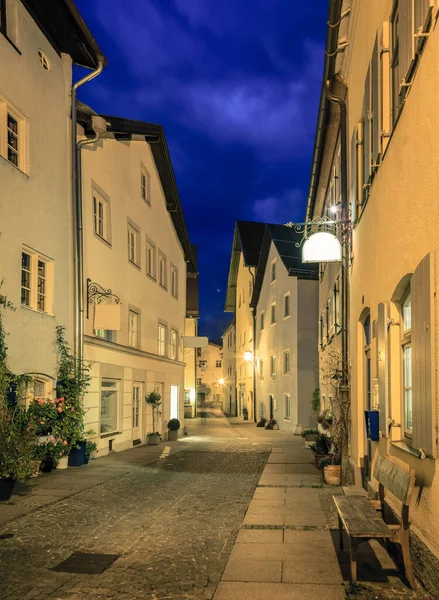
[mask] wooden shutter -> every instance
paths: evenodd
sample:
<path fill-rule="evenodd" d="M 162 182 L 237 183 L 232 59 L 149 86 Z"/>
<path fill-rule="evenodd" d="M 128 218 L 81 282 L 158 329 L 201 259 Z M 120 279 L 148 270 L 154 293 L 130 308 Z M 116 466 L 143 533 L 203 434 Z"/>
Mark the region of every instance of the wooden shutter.
<path fill-rule="evenodd" d="M 360 121 L 357 126 L 356 143 L 357 141 L 356 156 L 356 167 L 357 183 L 356 181 L 357 189 L 356 195 L 357 201 L 357 208 L 361 207 L 363 203 L 363 141 L 363 123 L 364 122 Z"/>
<path fill-rule="evenodd" d="M 390 64 L 390 22 L 384 22 L 383 25 L 382 32 L 380 58 L 381 76 L 381 153 L 384 154 L 389 138 L 391 126 L 391 94 L 390 83 L 391 79 Z"/>
<path fill-rule="evenodd" d="M 419 264 L 412 277 L 411 284 L 411 298 L 412 306 L 411 310 L 412 370 L 413 433 L 412 444 L 417 449 L 421 449 L 428 455 L 436 457 L 435 373 L 434 320 L 434 259 L 433 254 L 428 254 Z"/>
<path fill-rule="evenodd" d="M 357 190 L 357 128 L 355 127 L 352 134 L 350 149 L 350 197 L 351 217 L 353 222 L 355 223 L 357 216 L 357 205 L 358 201 Z"/>
<path fill-rule="evenodd" d="M 434 4 L 434 0 L 414 0 L 414 34 L 425 32 L 428 20 L 430 20 L 433 6 Z M 420 45 L 423 41 L 423 37 L 418 37 L 420 38 L 415 38 L 415 50 L 418 50 Z"/>
<path fill-rule="evenodd" d="M 368 184 L 370 183 L 371 167 L 371 152 L 370 119 L 370 65 L 369 67 L 365 82 L 363 105 L 363 186 L 364 188 L 363 199 L 366 200 L 368 196 Z M 363 200 L 362 204 L 364 204 Z"/>
<path fill-rule="evenodd" d="M 381 151 L 380 146 L 380 115 L 381 111 L 380 106 L 380 71 L 379 48 L 379 42 L 378 35 L 377 33 L 375 40 L 371 64 L 371 149 L 372 171 L 379 163 Z"/>
<path fill-rule="evenodd" d="M 412 62 L 414 58 L 414 0 L 399 0 L 399 59 L 401 80 L 409 81 L 408 74 L 411 68 Z M 405 89 L 400 89 L 403 94 Z"/>
<path fill-rule="evenodd" d="M 387 333 L 387 306 L 383 303 L 378 303 L 378 314 L 376 328 L 377 350 L 377 364 L 378 384 L 379 406 L 379 429 L 383 437 L 388 437 L 388 427 L 387 423 L 388 419 L 388 367 L 387 350 L 388 346 Z"/>

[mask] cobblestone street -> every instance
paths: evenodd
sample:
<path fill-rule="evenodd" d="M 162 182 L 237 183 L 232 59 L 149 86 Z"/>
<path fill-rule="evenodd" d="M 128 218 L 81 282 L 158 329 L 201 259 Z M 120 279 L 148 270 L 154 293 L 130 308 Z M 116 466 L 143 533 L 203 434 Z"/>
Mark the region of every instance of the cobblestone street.
<path fill-rule="evenodd" d="M 9 538 L 0 540 L 0 578 L 2 582 L 0 597 L 15 600 L 54 598 L 78 599 L 113 598 L 118 599 L 145 598 L 211 598 L 223 571 L 246 510 L 268 456 L 268 446 L 255 445 L 246 440 L 232 439 L 214 444 L 212 451 L 206 451 L 206 440 L 189 444 L 179 443 L 183 448 L 189 448 L 145 467 L 137 466 L 107 482 L 36 510 L 3 526 L 0 534 L 14 534 Z M 51 570 L 76 551 L 121 555 L 104 573 L 97 575 L 58 572 Z"/>

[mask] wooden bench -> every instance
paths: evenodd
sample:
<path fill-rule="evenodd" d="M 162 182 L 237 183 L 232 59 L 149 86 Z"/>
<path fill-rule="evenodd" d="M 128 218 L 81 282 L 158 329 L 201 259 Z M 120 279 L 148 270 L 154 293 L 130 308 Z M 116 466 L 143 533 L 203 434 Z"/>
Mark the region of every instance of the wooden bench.
<path fill-rule="evenodd" d="M 373 539 L 379 539 L 388 540 L 401 545 L 406 576 L 411 588 L 415 590 L 415 581 L 412 567 L 409 544 L 409 507 L 415 483 L 415 471 L 397 458 L 389 456 L 385 458 L 379 455 L 375 462 L 373 477 L 379 481 L 379 500 L 373 501 L 364 496 L 333 496 L 338 513 L 339 525 L 339 537 L 340 549 L 343 549 L 343 527 L 346 531 L 350 542 L 350 553 L 351 581 L 357 581 L 357 560 L 356 555 L 358 544 Z M 386 523 L 385 506 L 385 490 L 391 493 L 401 502 L 401 510 L 397 517 L 400 524 L 394 525 Z"/>

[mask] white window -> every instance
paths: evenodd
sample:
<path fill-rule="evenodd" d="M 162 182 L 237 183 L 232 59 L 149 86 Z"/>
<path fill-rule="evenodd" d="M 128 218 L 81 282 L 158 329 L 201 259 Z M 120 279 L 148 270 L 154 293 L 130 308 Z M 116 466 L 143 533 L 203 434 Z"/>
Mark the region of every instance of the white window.
<path fill-rule="evenodd" d="M 134 311 L 130 310 L 129 309 L 128 332 L 128 345 L 135 348 L 139 348 L 139 314 Z"/>
<path fill-rule="evenodd" d="M 222 362 L 221 360 L 217 360 L 216 363 L 216 368 L 222 368 Z"/>
<path fill-rule="evenodd" d="M 44 70 L 49 71 L 50 71 L 50 63 L 46 55 L 43 50 L 39 49 L 38 52 L 38 57 L 42 66 Z"/>
<path fill-rule="evenodd" d="M 261 379 L 263 379 L 264 375 L 264 363 L 263 359 L 260 359 L 259 362 L 259 374 Z"/>
<path fill-rule="evenodd" d="M 276 356 L 270 356 L 270 374 L 272 377 L 276 375 Z"/>
<path fill-rule="evenodd" d="M 275 324 L 276 322 L 276 303 L 272 303 L 271 306 L 271 324 Z"/>
<path fill-rule="evenodd" d="M 290 368 L 290 350 L 285 350 L 283 354 L 284 359 L 283 362 L 283 370 L 284 374 L 290 374 L 291 369 Z"/>
<path fill-rule="evenodd" d="M 264 330 L 264 326 L 265 312 L 263 311 L 261 311 L 260 316 L 260 331 L 262 331 Z"/>
<path fill-rule="evenodd" d="M 137 266 L 141 265 L 140 264 L 140 231 L 129 222 L 127 231 L 128 237 L 128 257 L 129 261 Z"/>
<path fill-rule="evenodd" d="M 170 273 L 171 277 L 171 294 L 176 298 L 178 298 L 178 270 L 175 266 L 171 265 Z"/>
<path fill-rule="evenodd" d="M 201 378 L 197 378 L 197 386 L 203 385 L 202 384 L 202 380 Z"/>
<path fill-rule="evenodd" d="M 178 336 L 177 332 L 178 331 L 171 329 L 170 346 L 170 358 L 175 360 L 177 358 Z"/>
<path fill-rule="evenodd" d="M 284 318 L 286 318 L 290 316 L 291 312 L 291 298 L 290 293 L 288 293 L 284 295 Z"/>
<path fill-rule="evenodd" d="M 167 289 L 167 262 L 166 258 L 163 254 L 159 252 L 159 257 L 158 261 L 159 265 L 159 283 L 163 288 Z"/>
<path fill-rule="evenodd" d="M 140 384 L 133 384 L 132 402 L 132 428 L 139 428 L 140 412 L 140 406 L 141 388 Z"/>
<path fill-rule="evenodd" d="M 115 380 L 102 379 L 101 384 L 101 407 L 100 430 L 101 434 L 113 433 L 118 431 L 119 392 L 119 382 Z"/>
<path fill-rule="evenodd" d="M 158 329 L 158 354 L 162 356 L 166 356 L 166 345 L 167 327 L 161 324 L 159 324 Z"/>
<path fill-rule="evenodd" d="M 26 147 L 25 142 L 26 122 L 23 116 L 10 105 L 0 99 L 0 154 L 12 164 L 21 170 L 26 172 Z"/>
<path fill-rule="evenodd" d="M 23 249 L 21 261 L 21 304 L 34 310 L 46 313 L 51 313 L 51 287 L 53 279 L 53 262 L 31 250 Z"/>
<path fill-rule="evenodd" d="M 142 164 L 141 169 L 141 198 L 149 204 L 151 204 L 150 178 L 150 176 L 146 168 Z"/>
<path fill-rule="evenodd" d="M 93 330 L 95 336 L 105 340 L 111 342 L 115 341 L 115 331 L 111 330 L 99 329 L 94 329 L 94 332 Z"/>
<path fill-rule="evenodd" d="M 413 422 L 412 418 L 413 412 L 412 385 L 412 355 L 411 332 L 411 294 L 409 288 L 406 293 L 402 302 L 401 307 L 403 326 L 402 345 L 403 367 L 403 377 L 404 381 L 403 400 L 404 432 L 406 436 L 411 437 L 413 428 Z"/>
<path fill-rule="evenodd" d="M 147 239 L 146 244 L 146 274 L 155 280 L 156 278 L 156 247 L 153 242 Z"/>
<path fill-rule="evenodd" d="M 276 279 L 276 259 L 274 259 L 271 263 L 271 282 L 274 282 Z"/>
<path fill-rule="evenodd" d="M 110 220 L 109 201 L 101 194 L 95 190 L 93 190 L 93 213 L 94 233 L 103 240 L 110 242 Z"/>
<path fill-rule="evenodd" d="M 290 419 L 291 417 L 291 398 L 290 394 L 284 394 L 284 418 L 286 419 Z"/>

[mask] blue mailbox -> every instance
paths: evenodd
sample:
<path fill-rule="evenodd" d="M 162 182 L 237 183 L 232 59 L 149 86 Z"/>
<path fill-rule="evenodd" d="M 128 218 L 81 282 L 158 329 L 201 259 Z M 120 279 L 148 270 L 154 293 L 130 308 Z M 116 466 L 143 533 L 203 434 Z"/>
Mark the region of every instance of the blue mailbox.
<path fill-rule="evenodd" d="M 373 441 L 379 441 L 379 411 L 373 410 L 365 410 L 365 417 L 367 438 Z"/>

